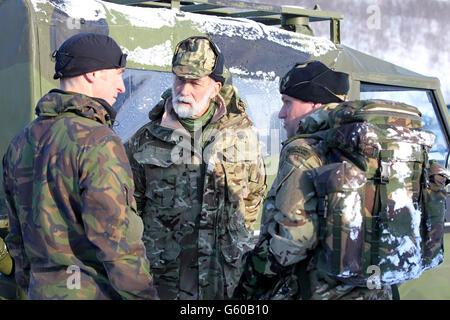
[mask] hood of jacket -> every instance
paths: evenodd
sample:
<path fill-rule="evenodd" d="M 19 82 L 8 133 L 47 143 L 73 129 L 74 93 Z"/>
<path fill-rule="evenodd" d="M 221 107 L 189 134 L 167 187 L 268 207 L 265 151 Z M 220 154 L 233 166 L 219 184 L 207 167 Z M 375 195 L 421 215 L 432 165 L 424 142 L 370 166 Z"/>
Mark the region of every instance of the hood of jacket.
<path fill-rule="evenodd" d="M 57 89 L 50 90 L 50 92 L 43 96 L 37 104 L 35 111 L 36 115 L 42 117 L 55 117 L 63 113 L 72 112 L 83 117 L 88 118 L 103 124 L 109 127 L 112 127 L 116 114 L 116 111 L 103 99 L 90 97 L 83 94 L 67 92 Z"/>

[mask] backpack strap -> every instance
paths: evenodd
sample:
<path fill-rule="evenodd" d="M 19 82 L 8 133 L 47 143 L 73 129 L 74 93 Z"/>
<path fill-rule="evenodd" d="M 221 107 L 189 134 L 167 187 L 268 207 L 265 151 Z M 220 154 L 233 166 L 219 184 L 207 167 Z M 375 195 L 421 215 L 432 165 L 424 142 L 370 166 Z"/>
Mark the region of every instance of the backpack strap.
<path fill-rule="evenodd" d="M 379 165 L 377 175 L 373 178 L 376 186 L 375 197 L 375 201 L 372 218 L 372 222 L 368 229 L 372 231 L 368 233 L 371 235 L 371 258 L 370 260 L 372 265 L 379 265 L 380 229 L 380 214 L 385 213 L 387 209 L 388 201 L 388 195 L 387 184 L 389 183 L 390 171 L 390 162 L 393 156 L 393 150 L 381 150 L 379 154 Z"/>
<path fill-rule="evenodd" d="M 308 254 L 306 258 L 303 260 L 297 263 L 294 268 L 294 273 L 297 277 L 297 285 L 298 287 L 297 298 L 301 297 L 303 301 L 304 300 L 308 300 L 312 297 L 310 279 L 307 270 L 308 265 L 312 258 L 312 254 Z"/>
<path fill-rule="evenodd" d="M 392 295 L 392 299 L 395 300 L 400 300 L 400 295 L 399 291 L 398 286 L 397 284 L 393 284 L 392 286 L 391 284 Z"/>
<path fill-rule="evenodd" d="M 317 210 L 319 225 L 319 243 L 325 240 L 327 225 L 328 210 L 327 212 L 328 199 L 326 181 L 318 181 L 317 184 L 317 191 L 316 189 L 318 200 L 317 206 Z M 340 261 L 341 253 L 341 225 L 342 221 L 341 214 L 337 210 L 333 217 L 333 253 L 332 268 L 332 272 L 338 274 L 340 269 L 341 259 Z"/>

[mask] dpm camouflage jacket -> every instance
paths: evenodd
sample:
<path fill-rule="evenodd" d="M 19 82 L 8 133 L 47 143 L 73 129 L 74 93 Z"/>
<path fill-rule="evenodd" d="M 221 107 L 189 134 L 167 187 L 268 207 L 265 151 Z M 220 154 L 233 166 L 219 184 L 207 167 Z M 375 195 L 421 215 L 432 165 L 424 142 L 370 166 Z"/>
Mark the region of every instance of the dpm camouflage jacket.
<path fill-rule="evenodd" d="M 233 296 L 238 299 L 271 299 L 280 300 L 305 298 L 301 287 L 309 287 L 311 295 L 306 298 L 315 300 L 354 299 L 392 299 L 392 293 L 390 287 L 384 287 L 372 290 L 366 287 L 359 287 L 348 285 L 333 279 L 317 269 L 317 263 L 314 252 L 319 242 L 319 225 L 314 186 L 308 173 L 312 169 L 326 164 L 326 156 L 321 141 L 313 138 L 299 138 L 285 141 L 280 156 L 278 172 L 264 203 L 261 221 L 261 230 L 259 240 L 254 249 L 244 257 L 243 274 Z M 331 103 L 328 108 L 333 108 Z"/>
<path fill-rule="evenodd" d="M 245 103 L 238 97 L 236 89 L 231 86 L 224 86 L 215 100 L 216 110 L 210 122 L 206 127 L 191 134 L 179 123 L 173 110 L 169 91 L 163 94 L 163 99 L 150 113 L 151 122 L 139 129 L 129 142 L 127 151 L 133 171 L 136 187 L 135 195 L 139 212 L 144 220 L 144 240 L 156 286 L 162 299 L 222 299 L 231 297 L 240 275 L 241 258 L 244 253 L 253 247 L 251 232 L 259 211 L 265 189 L 265 171 L 256 136 L 251 129 L 252 124 L 245 112 Z"/>
<path fill-rule="evenodd" d="M 6 239 L 11 255 L 15 262 L 16 281 L 31 299 L 151 299 L 157 297 L 153 287 L 142 239 L 143 224 L 141 219 L 136 213 L 131 169 L 120 138 L 109 128 L 111 121 L 103 100 L 91 98 L 81 94 L 72 94 L 53 89 L 38 102 L 36 109 L 37 118 L 13 139 L 3 159 L 5 190 L 10 223 L 10 232 Z"/>

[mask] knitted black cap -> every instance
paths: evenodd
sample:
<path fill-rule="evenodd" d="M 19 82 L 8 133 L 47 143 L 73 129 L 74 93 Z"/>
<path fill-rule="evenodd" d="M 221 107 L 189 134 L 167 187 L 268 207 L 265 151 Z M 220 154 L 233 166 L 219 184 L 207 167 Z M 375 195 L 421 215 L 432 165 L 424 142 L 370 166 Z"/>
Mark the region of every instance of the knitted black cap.
<path fill-rule="evenodd" d="M 306 64 L 297 64 L 281 79 L 280 86 L 280 93 L 307 102 L 322 103 L 341 102 L 344 100 L 337 95 L 347 95 L 349 88 L 349 80 L 348 74 L 331 70 L 321 62 L 317 61 L 313 61 Z"/>
<path fill-rule="evenodd" d="M 61 45 L 59 49 L 54 51 L 51 57 L 55 58 L 55 70 L 54 79 L 77 76 L 86 73 L 98 70 L 106 69 L 121 68 L 126 67 L 126 59 L 127 55 L 123 53 L 117 43 L 111 38 L 105 35 L 90 33 L 80 33 L 69 38 Z"/>

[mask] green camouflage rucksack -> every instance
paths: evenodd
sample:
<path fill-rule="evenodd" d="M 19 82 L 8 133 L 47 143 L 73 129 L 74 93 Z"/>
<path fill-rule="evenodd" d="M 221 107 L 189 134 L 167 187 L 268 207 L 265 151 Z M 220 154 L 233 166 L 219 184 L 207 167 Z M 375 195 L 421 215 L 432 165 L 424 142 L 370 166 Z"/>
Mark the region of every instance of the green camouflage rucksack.
<path fill-rule="evenodd" d="M 414 107 L 405 104 L 382 100 L 364 100 L 327 105 L 315 111 L 301 121 L 300 132 L 304 133 L 294 138 L 313 138 L 321 140 L 326 156 L 326 165 L 309 171 L 314 184 L 318 204 L 320 245 L 316 252 L 317 266 L 319 270 L 348 284 L 362 286 L 375 285 L 379 288 L 383 285 L 392 285 L 419 277 L 423 271 L 437 266 L 443 262 L 443 235 L 446 192 L 445 187 L 450 181 L 449 173 L 435 161 L 427 158 L 434 141 L 434 134 L 423 129 L 420 112 Z"/>

